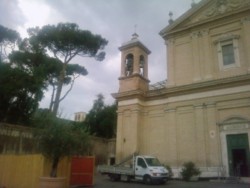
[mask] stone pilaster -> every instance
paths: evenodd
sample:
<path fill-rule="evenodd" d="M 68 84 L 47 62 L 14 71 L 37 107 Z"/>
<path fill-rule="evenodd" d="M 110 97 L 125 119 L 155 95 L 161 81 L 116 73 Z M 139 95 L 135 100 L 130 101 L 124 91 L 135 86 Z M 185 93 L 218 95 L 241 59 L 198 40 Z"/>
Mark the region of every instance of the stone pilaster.
<path fill-rule="evenodd" d="M 208 148 L 208 155 L 207 153 L 208 159 L 208 165 L 211 166 L 219 166 L 221 162 L 221 159 L 219 151 L 220 151 L 220 142 L 219 129 L 216 123 L 217 122 L 216 118 L 216 114 L 217 112 L 215 103 L 211 102 L 206 104 L 206 120 L 207 132 L 206 136 Z"/>
<path fill-rule="evenodd" d="M 209 30 L 207 29 L 208 30 L 203 30 L 201 31 L 202 39 L 201 48 L 203 52 L 201 58 L 201 62 L 203 66 L 203 78 L 206 79 L 211 79 L 213 76 L 213 63 L 211 61 L 212 54 L 211 53 L 210 45 L 209 34 Z"/>
<path fill-rule="evenodd" d="M 177 154 L 178 147 L 177 142 L 177 138 L 176 121 L 176 109 L 172 108 L 169 108 L 165 110 L 166 114 L 167 121 L 166 132 L 168 143 L 168 149 L 166 158 L 168 161 L 169 165 L 174 166 L 178 166 L 178 160 L 179 158 Z"/>
<path fill-rule="evenodd" d="M 121 59 L 121 75 L 120 73 L 121 77 L 125 77 L 125 58 L 123 53 L 122 52 Z"/>
<path fill-rule="evenodd" d="M 122 160 L 123 154 L 122 150 L 123 140 L 123 134 L 122 130 L 123 122 L 123 114 L 122 112 L 118 110 L 117 113 L 117 126 L 116 141 L 116 162 L 118 163 Z"/>
<path fill-rule="evenodd" d="M 206 166 L 206 148 L 207 148 L 205 140 L 205 136 L 204 119 L 203 108 L 204 108 L 203 104 L 199 104 L 194 106 L 195 126 L 196 134 L 196 154 L 197 160 L 196 158 L 197 164 L 197 165 L 202 166 Z"/>
<path fill-rule="evenodd" d="M 148 79 L 148 56 L 145 57 L 145 61 L 144 64 L 145 62 L 144 68 L 143 77 L 147 79 Z"/>
<path fill-rule="evenodd" d="M 249 51 L 250 47 L 250 34 L 249 36 L 250 30 L 250 16 L 248 16 L 241 20 L 243 27 L 244 37 L 243 42 L 244 40 L 244 45 L 246 56 L 247 59 L 246 60 L 248 73 L 250 73 L 250 55 Z"/>
<path fill-rule="evenodd" d="M 173 39 L 169 39 L 166 41 L 167 49 L 167 71 L 168 75 L 167 73 L 168 81 L 168 86 L 174 86 L 175 84 L 175 61 L 174 63 L 175 59 L 174 58 L 175 54 L 174 50 L 175 40 Z"/>
<path fill-rule="evenodd" d="M 192 44 L 193 62 L 193 81 L 196 82 L 201 80 L 201 75 L 200 58 L 200 53 L 199 44 L 200 32 L 199 31 L 191 33 Z"/>
<path fill-rule="evenodd" d="M 140 114 L 140 109 L 138 108 L 136 108 L 132 110 L 131 118 L 131 122 L 133 126 L 132 128 L 131 126 L 131 131 L 130 135 L 131 134 L 130 138 L 133 139 L 132 143 L 134 144 L 129 147 L 131 147 L 130 150 L 132 152 L 127 154 L 129 155 L 135 152 L 139 152 L 140 151 L 139 144 L 139 130 L 138 130 L 140 126 L 140 119 L 141 121 Z"/>
<path fill-rule="evenodd" d="M 139 60 L 140 62 L 139 55 L 138 48 L 137 50 L 136 48 L 134 55 L 134 59 L 133 70 L 133 74 L 139 74 L 140 73 Z"/>

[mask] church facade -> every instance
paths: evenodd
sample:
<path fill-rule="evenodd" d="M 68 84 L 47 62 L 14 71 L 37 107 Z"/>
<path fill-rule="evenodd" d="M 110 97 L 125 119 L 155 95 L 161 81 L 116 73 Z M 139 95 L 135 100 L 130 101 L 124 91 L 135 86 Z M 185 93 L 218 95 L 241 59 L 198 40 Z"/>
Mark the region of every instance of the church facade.
<path fill-rule="evenodd" d="M 160 34 L 166 44 L 167 62 L 167 81 L 161 82 L 152 86 L 149 85 L 148 71 L 148 58 L 150 51 L 138 38 L 137 34 L 133 35 L 132 39 L 120 47 L 121 55 L 121 73 L 119 79 L 119 92 L 112 94 L 118 101 L 118 114 L 116 148 L 116 160 L 118 161 L 135 152 L 142 154 L 157 156 L 163 163 L 171 166 L 175 177 L 179 177 L 179 173 L 184 162 L 192 161 L 200 168 L 202 177 L 235 176 L 250 177 L 250 64 L 250 0 L 202 0 L 176 20 L 170 20 L 169 25 L 161 30 Z"/>

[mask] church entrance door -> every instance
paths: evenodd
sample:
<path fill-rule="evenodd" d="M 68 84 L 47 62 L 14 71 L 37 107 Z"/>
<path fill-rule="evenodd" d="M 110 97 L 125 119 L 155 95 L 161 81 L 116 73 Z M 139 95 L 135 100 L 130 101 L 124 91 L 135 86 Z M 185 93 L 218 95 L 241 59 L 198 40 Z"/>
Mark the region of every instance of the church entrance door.
<path fill-rule="evenodd" d="M 227 135 L 227 144 L 228 154 L 229 168 L 229 172 L 230 176 L 237 176 L 246 177 L 250 176 L 250 156 L 249 149 L 248 134 L 236 134 L 234 135 Z"/>

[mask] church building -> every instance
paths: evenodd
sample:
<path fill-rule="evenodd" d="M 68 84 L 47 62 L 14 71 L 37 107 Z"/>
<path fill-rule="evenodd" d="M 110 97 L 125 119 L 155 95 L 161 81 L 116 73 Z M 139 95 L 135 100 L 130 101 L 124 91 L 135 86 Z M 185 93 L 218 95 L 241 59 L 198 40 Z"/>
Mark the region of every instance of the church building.
<path fill-rule="evenodd" d="M 159 33 L 166 45 L 166 49 L 167 59 L 167 73 L 166 80 L 153 85 L 149 85 L 148 70 L 149 65 L 148 58 L 151 52 L 139 39 L 137 33 L 133 34 L 132 39 L 119 47 L 121 54 L 121 71 L 119 79 L 119 91 L 111 95 L 118 100 L 118 111 L 116 147 L 116 161 L 119 161 L 135 152 L 139 152 L 142 155 L 152 155 L 158 157 L 161 162 L 168 165 L 172 168 L 175 177 L 180 177 L 180 173 L 183 163 L 191 161 L 202 171 L 201 177 L 218 177 L 233 176 L 250 177 L 250 50 L 250 0 L 201 0 L 176 20 L 170 20 L 169 25 L 162 29 Z"/>

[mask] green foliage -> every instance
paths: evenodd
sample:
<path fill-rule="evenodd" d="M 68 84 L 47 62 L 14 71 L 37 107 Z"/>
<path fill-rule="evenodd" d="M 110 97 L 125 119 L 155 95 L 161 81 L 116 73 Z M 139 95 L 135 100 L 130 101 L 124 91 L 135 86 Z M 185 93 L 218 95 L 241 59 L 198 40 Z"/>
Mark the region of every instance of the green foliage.
<path fill-rule="evenodd" d="M 81 127 L 75 126 L 68 121 L 56 118 L 51 112 L 47 111 L 39 111 L 34 118 L 33 121 L 39 128 L 35 133 L 35 138 L 37 139 L 37 143 L 39 143 L 39 148 L 42 154 L 46 157 L 52 161 L 52 165 L 50 177 L 56 177 L 56 173 L 58 164 L 61 159 L 66 156 L 78 155 L 85 154 L 88 148 L 89 144 L 89 135 L 87 131 Z"/>
<path fill-rule="evenodd" d="M 185 181 L 190 181 L 190 180 L 192 176 L 196 176 L 200 175 L 201 172 L 200 171 L 195 165 L 193 162 L 187 162 L 183 164 L 183 167 L 181 173 L 182 176 Z"/>
<path fill-rule="evenodd" d="M 0 26 L 0 61 L 6 60 L 8 53 L 9 50 L 13 50 L 15 46 L 18 42 L 20 39 L 19 33 L 11 29 L 5 27 L 1 25 Z"/>
<path fill-rule="evenodd" d="M 117 105 L 115 104 L 109 106 L 104 104 L 104 98 L 102 94 L 99 94 L 94 102 L 92 109 L 89 112 L 86 117 L 85 123 L 86 123 L 88 127 L 91 134 L 99 137 L 108 138 L 112 138 L 115 136 L 116 130 L 117 116 L 116 112 L 117 108 Z"/>
<path fill-rule="evenodd" d="M 34 28 L 29 30 L 30 37 L 23 40 L 19 46 L 20 51 L 14 51 L 9 55 L 9 63 L 3 63 L 3 51 L 1 51 L 0 66 L 0 120 L 12 123 L 21 123 L 26 125 L 30 120 L 32 115 L 38 107 L 38 103 L 42 99 L 44 90 L 51 84 L 57 93 L 52 95 L 52 105 L 54 105 L 54 112 L 56 112 L 60 102 L 66 95 L 60 98 L 62 86 L 69 84 L 73 85 L 74 81 L 78 76 L 87 74 L 87 70 L 84 67 L 77 64 L 67 64 L 77 55 L 88 57 L 93 57 L 100 61 L 104 59 L 105 53 L 101 51 L 108 42 L 99 35 L 94 35 L 89 31 L 84 31 L 78 28 L 77 24 L 59 24 L 55 26 L 48 25 L 41 28 Z M 51 176 L 56 176 L 57 165 L 61 158 L 72 155 L 84 154 L 88 146 L 89 141 L 88 132 L 83 127 L 71 124 L 67 121 L 56 118 L 54 114 L 52 114 L 48 111 L 39 111 L 32 119 L 32 124 L 41 128 L 35 134 L 41 151 L 45 156 L 52 160 L 52 165 Z M 14 31 L 0 28 L 0 44 L 2 49 L 8 45 L 16 43 L 18 36 Z M 55 58 L 48 56 L 51 51 Z"/>
<path fill-rule="evenodd" d="M 29 125 L 29 120 L 35 110 L 37 109 L 38 105 L 42 98 L 44 92 L 47 88 L 51 80 L 57 73 L 61 65 L 57 59 L 49 57 L 44 54 L 40 53 L 33 53 L 25 51 L 13 51 L 9 56 L 10 63 L 4 63 L 0 64 L 0 97 L 1 110 L 0 121 L 4 121 L 4 122 L 21 124 L 25 125 Z"/>
<path fill-rule="evenodd" d="M 8 42 L 13 43 L 20 38 L 19 33 L 14 30 L 7 28 L 1 25 L 0 26 L 0 43 Z"/>
<path fill-rule="evenodd" d="M 77 24 L 73 23 L 60 23 L 56 25 L 46 25 L 41 28 L 34 28 L 29 29 L 29 34 L 33 37 L 37 39 L 33 41 L 39 42 L 41 46 L 48 47 L 49 51 L 53 52 L 56 57 L 61 57 L 66 58 L 65 62 L 69 62 L 71 59 L 77 55 L 85 56 L 94 57 L 98 54 L 98 50 L 101 49 L 101 50 L 107 45 L 107 41 L 99 35 L 93 35 L 90 31 L 86 30 L 81 30 Z"/>
<path fill-rule="evenodd" d="M 169 178 L 172 178 L 173 176 L 172 168 L 168 165 L 166 164 L 162 165 L 168 170 L 169 174 Z"/>
<path fill-rule="evenodd" d="M 29 37 L 21 40 L 18 33 L 15 31 L 4 27 L 0 25 L 0 104 L 0 121 L 28 125 L 31 117 L 34 112 L 38 107 L 38 105 L 42 98 L 45 90 L 50 86 L 53 88 L 51 98 L 50 110 L 54 109 L 54 114 L 56 114 L 59 104 L 67 95 L 72 89 L 75 79 L 81 76 L 87 75 L 87 71 L 84 67 L 77 64 L 68 64 L 76 56 L 93 57 L 100 61 L 104 59 L 105 54 L 102 50 L 107 45 L 107 41 L 99 35 L 93 35 L 90 31 L 86 31 L 79 29 L 78 25 L 71 23 L 61 23 L 55 26 L 48 25 L 41 28 L 38 27 L 29 29 Z M 70 84 L 69 90 L 61 97 L 62 86 Z M 16 44 L 19 44 L 19 51 L 13 51 Z M 52 53 L 55 57 L 50 57 Z"/>
<path fill-rule="evenodd" d="M 30 42 L 25 45 L 27 49 L 39 49 L 40 51 L 44 51 L 44 49 L 53 54 L 56 59 L 61 60 L 62 64 L 61 68 L 55 82 L 52 83 L 54 88 L 51 101 L 51 108 L 53 108 L 53 113 L 57 114 L 60 102 L 63 100 L 72 88 L 74 81 L 77 76 L 74 74 L 82 75 L 86 75 L 87 71 L 83 67 L 79 66 L 72 66 L 68 68 L 70 61 L 77 56 L 88 57 L 94 57 L 96 60 L 101 61 L 105 58 L 105 52 L 102 51 L 109 41 L 103 38 L 99 35 L 93 35 L 90 31 L 86 30 L 81 30 L 77 24 L 71 23 L 60 23 L 56 25 L 46 25 L 41 28 L 30 28 L 28 31 L 30 36 L 29 41 Z M 70 88 L 62 98 L 61 96 L 62 88 L 64 84 L 68 84 L 70 83 L 72 84 Z M 71 76 L 68 74 L 71 69 Z"/>
<path fill-rule="evenodd" d="M 31 116 L 35 111 L 38 107 L 38 105 L 42 98 L 44 90 L 47 89 L 48 84 L 48 80 L 51 74 L 57 70 L 55 66 L 52 67 L 52 61 L 54 65 L 55 59 L 51 58 L 40 52 L 34 53 L 30 51 L 12 51 L 16 43 L 20 41 L 19 35 L 16 31 L 0 26 L 0 33 L 1 57 L 5 57 L 5 61 L 3 58 L 0 58 L 0 104 L 1 107 L 0 112 L 0 121 L 6 122 L 14 124 L 18 124 L 29 125 Z M 7 50 L 10 53 L 6 61 L 7 55 L 6 51 L 7 46 L 12 48 Z"/>
<path fill-rule="evenodd" d="M 30 117 L 37 108 L 38 104 L 42 97 L 42 93 L 41 86 L 37 80 L 34 76 L 27 73 L 17 67 L 14 68 L 9 64 L 2 63 L 4 64 L 0 64 L 0 107 L 1 105 L 0 112 L 0 121 L 11 123 L 21 124 L 28 125 Z"/>

